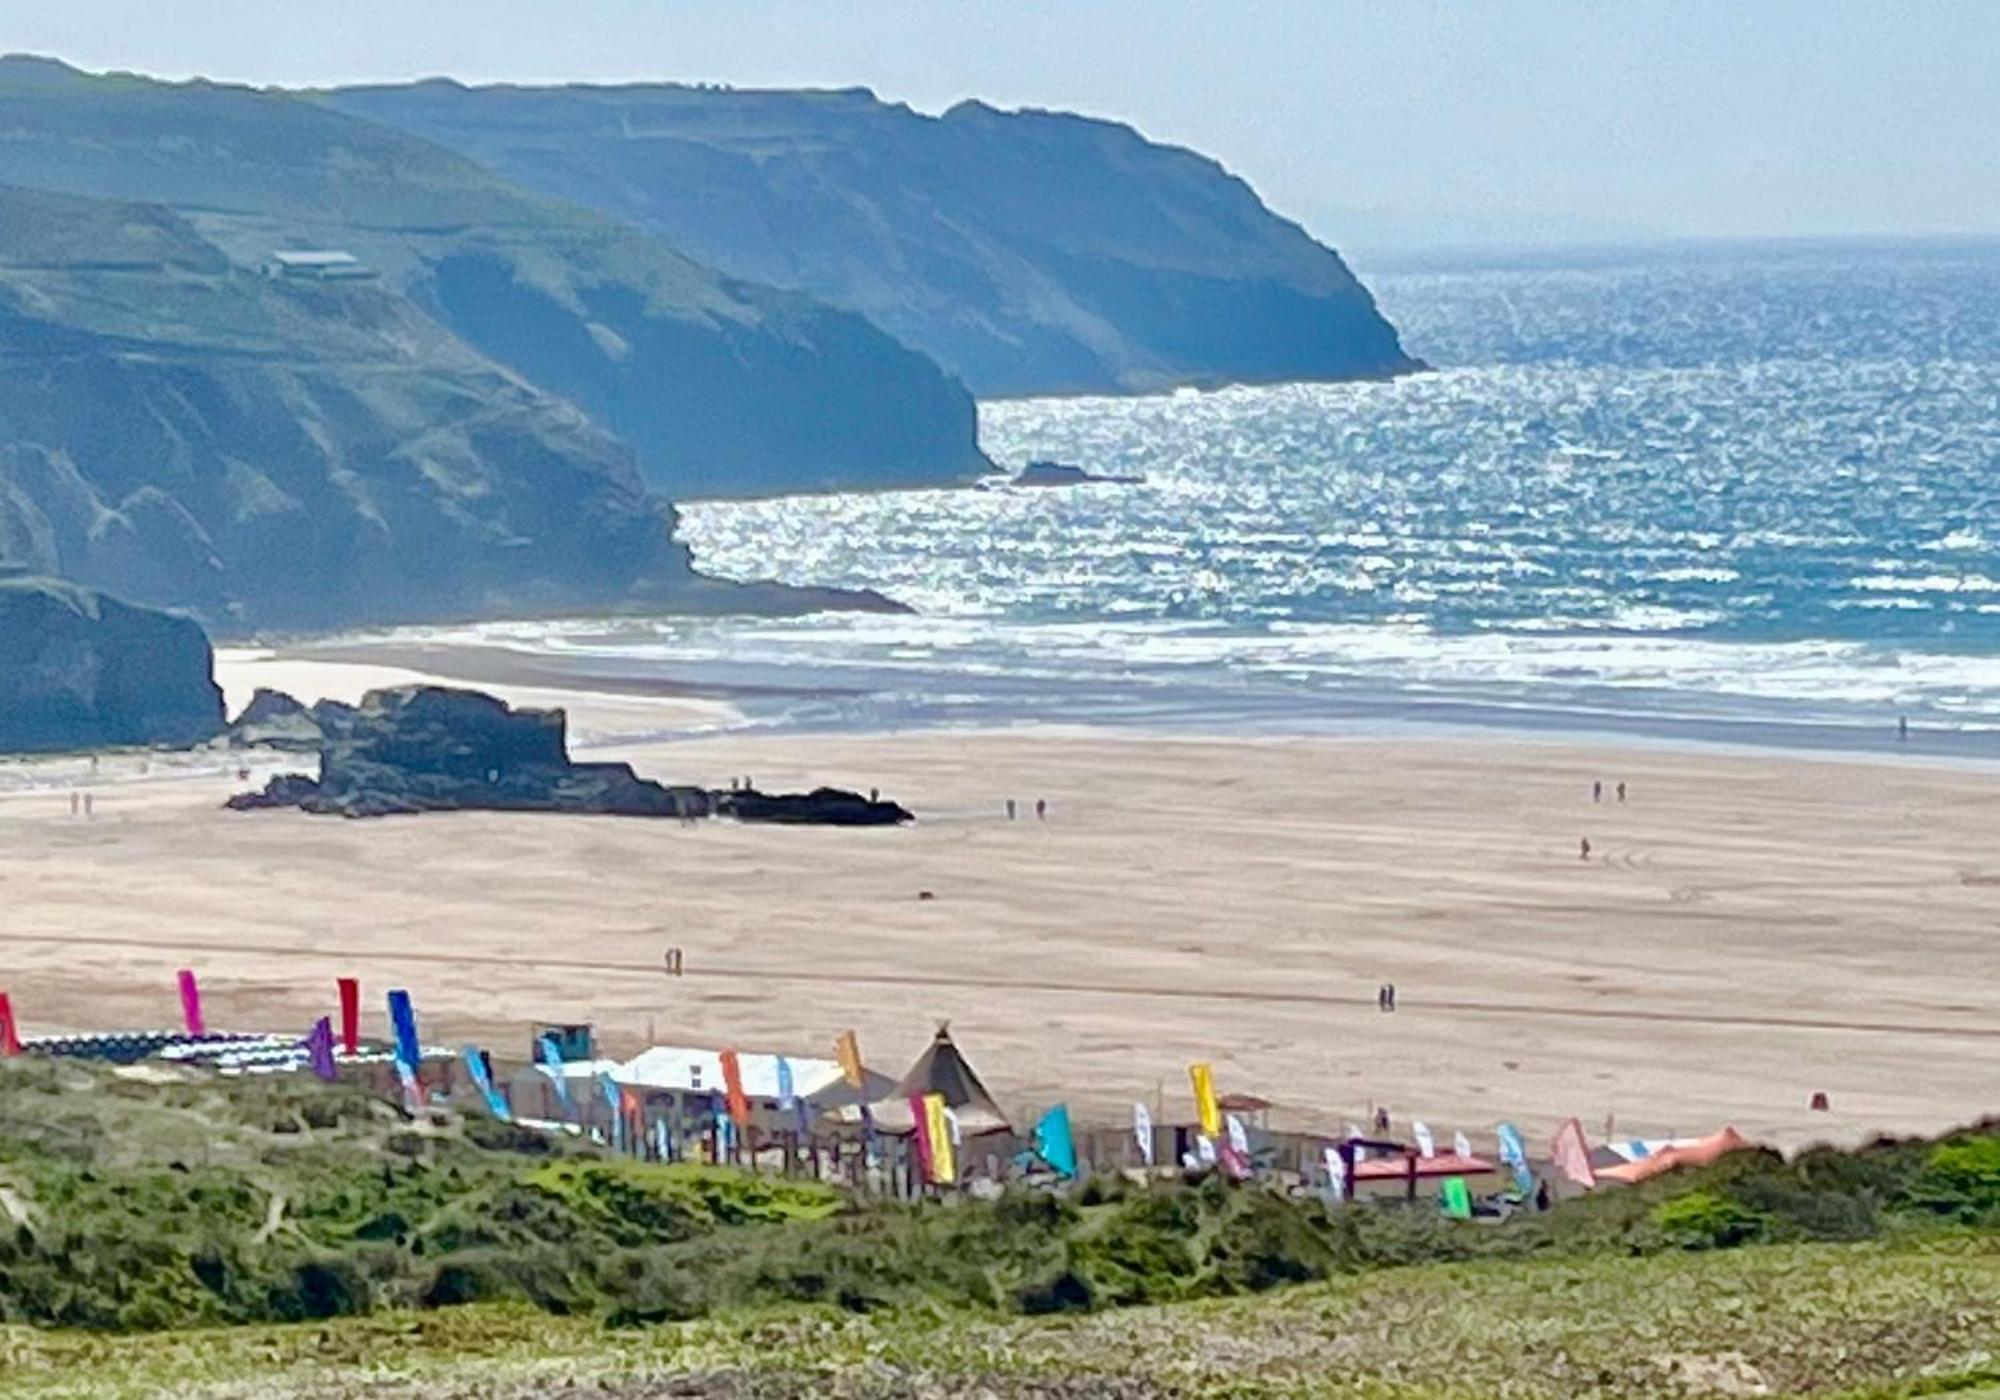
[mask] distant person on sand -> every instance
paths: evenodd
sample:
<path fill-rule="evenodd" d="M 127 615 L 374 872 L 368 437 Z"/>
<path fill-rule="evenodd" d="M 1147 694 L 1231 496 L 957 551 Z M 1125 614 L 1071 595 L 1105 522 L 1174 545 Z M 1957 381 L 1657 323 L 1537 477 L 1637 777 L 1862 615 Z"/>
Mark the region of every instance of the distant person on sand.
<path fill-rule="evenodd" d="M 72 791 L 69 796 L 70 815 L 74 818 L 80 814 L 81 798 L 79 793 Z"/>
<path fill-rule="evenodd" d="M 1392 1013 L 1397 1010 L 1397 997 L 1395 984 L 1391 982 L 1385 985 L 1386 1005 L 1386 1010 Z"/>
<path fill-rule="evenodd" d="M 1374 1120 L 1374 1131 L 1379 1135 L 1385 1136 L 1391 1132 L 1391 1121 L 1389 1113 L 1386 1107 L 1378 1107 Z"/>
<path fill-rule="evenodd" d="M 1593 782 L 1593 802 L 1601 802 L 1603 786 L 1601 780 Z"/>
<path fill-rule="evenodd" d="M 1909 734 L 1909 725 L 1907 717 L 1899 716 L 1898 723 L 1898 735 L 1899 741 L 1907 741 Z"/>
<path fill-rule="evenodd" d="M 1046 816 L 1047 804 L 1045 799 L 1038 798 L 1035 805 L 1036 815 L 1038 820 L 1045 820 Z"/>
<path fill-rule="evenodd" d="M 1580 842 L 1580 859 L 1584 861 L 1588 861 L 1591 855 L 1592 847 L 1588 837 L 1583 837 Z"/>
<path fill-rule="evenodd" d="M 1622 780 L 1617 783 L 1616 789 L 1617 801 L 1622 804 L 1626 801 L 1627 793 L 1627 784 Z"/>
<path fill-rule="evenodd" d="M 1016 803 L 1014 799 L 1010 798 L 1006 800 L 1006 813 L 1008 820 L 1013 821 L 1016 817 Z"/>

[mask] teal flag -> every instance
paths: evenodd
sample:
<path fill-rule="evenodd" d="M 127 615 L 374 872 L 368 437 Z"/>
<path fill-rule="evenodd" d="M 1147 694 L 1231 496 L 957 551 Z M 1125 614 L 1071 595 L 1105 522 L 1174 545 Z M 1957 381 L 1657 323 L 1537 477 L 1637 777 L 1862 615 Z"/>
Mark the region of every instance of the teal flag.
<path fill-rule="evenodd" d="M 484 1099 L 492 1116 L 502 1122 L 511 1121 L 511 1112 L 509 1104 L 493 1082 L 483 1053 L 476 1046 L 468 1045 L 462 1049 L 462 1056 L 471 1080 Z"/>
<path fill-rule="evenodd" d="M 1065 1177 L 1074 1177 L 1077 1173 L 1077 1159 L 1069 1112 L 1066 1105 L 1058 1105 L 1046 1113 L 1034 1127 L 1035 1152 L 1052 1168 Z"/>

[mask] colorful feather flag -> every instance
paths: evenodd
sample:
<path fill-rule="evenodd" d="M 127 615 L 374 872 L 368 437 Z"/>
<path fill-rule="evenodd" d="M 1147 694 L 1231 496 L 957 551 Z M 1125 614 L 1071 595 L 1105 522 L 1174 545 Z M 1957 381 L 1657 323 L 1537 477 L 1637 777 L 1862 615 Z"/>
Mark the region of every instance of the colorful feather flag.
<path fill-rule="evenodd" d="M 1443 1184 L 1442 1193 L 1443 1208 L 1446 1215 L 1455 1219 L 1468 1220 L 1472 1219 L 1472 1207 L 1468 1189 L 1463 1178 L 1450 1176 Z"/>
<path fill-rule="evenodd" d="M 1436 1156 L 1435 1140 L 1429 1127 L 1421 1121 L 1412 1121 L 1412 1131 L 1420 1156 L 1427 1159 Z"/>
<path fill-rule="evenodd" d="M 780 1110 L 789 1112 L 793 1109 L 795 1102 L 795 1088 L 793 1074 L 789 1061 L 781 1055 L 776 1058 L 776 1072 L 779 1106 Z"/>
<path fill-rule="evenodd" d="M 1212 1069 L 1208 1063 L 1197 1063 L 1190 1066 L 1189 1073 L 1202 1134 L 1212 1139 L 1222 1136 L 1223 1128 L 1220 1106 L 1214 1088 Z"/>
<path fill-rule="evenodd" d="M 338 1001 L 341 1023 L 341 1044 L 344 1053 L 350 1057 L 357 1055 L 359 1050 L 359 980 L 351 977 L 337 978 Z"/>
<path fill-rule="evenodd" d="M 729 1116 L 738 1127 L 747 1127 L 750 1116 L 750 1106 L 744 1088 L 739 1057 L 734 1050 L 723 1050 L 720 1055 L 721 1070 L 723 1075 Z"/>
<path fill-rule="evenodd" d="M 951 1184 L 957 1180 L 956 1156 L 953 1137 L 948 1120 L 949 1111 L 943 1094 L 934 1093 L 923 1096 L 922 1102 L 930 1148 L 931 1179 L 938 1184 Z"/>
<path fill-rule="evenodd" d="M 1582 1187 L 1589 1188 L 1595 1185 L 1594 1172 L 1590 1164 L 1588 1144 L 1579 1120 L 1573 1117 L 1565 1122 L 1556 1134 L 1551 1147 L 1551 1160 L 1564 1177 Z"/>
<path fill-rule="evenodd" d="M 618 1088 L 609 1075 L 601 1072 L 596 1077 L 596 1084 L 607 1108 L 611 1122 L 610 1142 L 614 1151 L 622 1150 L 624 1138 L 623 1119 L 620 1110 L 620 1096 Z"/>
<path fill-rule="evenodd" d="M 1140 1159 L 1146 1167 L 1154 1166 L 1154 1129 L 1150 1111 L 1144 1103 L 1134 1102 L 1133 1131 Z"/>
<path fill-rule="evenodd" d="M 844 1079 L 851 1088 L 862 1089 L 866 1087 L 866 1076 L 855 1032 L 851 1029 L 841 1033 L 836 1042 L 836 1057 L 841 1067 Z"/>
<path fill-rule="evenodd" d="M 16 1057 L 24 1052 L 19 1036 L 10 997 L 7 993 L 0 993 L 0 1055 Z"/>
<path fill-rule="evenodd" d="M 308 1055 L 309 1066 L 313 1074 L 322 1081 L 333 1081 L 338 1077 L 334 1057 L 334 1042 L 330 1017 L 320 1017 L 315 1022 L 304 1042 Z"/>
<path fill-rule="evenodd" d="M 1044 1114 L 1033 1130 L 1036 1152 L 1047 1164 L 1065 1178 L 1071 1178 L 1077 1175 L 1078 1162 L 1069 1113 L 1066 1105 L 1057 1105 Z"/>
<path fill-rule="evenodd" d="M 390 989 L 387 994 L 387 1003 L 394 1034 L 396 1060 L 414 1070 L 421 1063 L 421 1048 L 410 994 L 405 989 Z"/>
<path fill-rule="evenodd" d="M 206 1030 L 199 991 L 194 971 L 183 968 L 176 973 L 186 1032 L 190 1037 L 199 1038 L 205 1036 Z"/>
<path fill-rule="evenodd" d="M 511 1121 L 511 1108 L 492 1080 L 485 1054 L 475 1046 L 467 1045 L 462 1049 L 462 1058 L 470 1078 L 483 1099 L 491 1115 L 497 1120 L 504 1122 Z"/>
<path fill-rule="evenodd" d="M 1333 1194 L 1337 1197 L 1344 1199 L 1346 1195 L 1346 1180 L 1347 1174 L 1346 1163 L 1337 1147 L 1328 1146 L 1323 1151 L 1323 1160 Z"/>
<path fill-rule="evenodd" d="M 572 1106 L 567 1079 L 559 1045 L 554 1035 L 543 1035 L 538 1044 L 544 1070 L 552 1079 L 557 1099 L 566 1117 L 570 1114 Z"/>
<path fill-rule="evenodd" d="M 1454 1154 L 1465 1159 L 1473 1156 L 1473 1148 L 1466 1134 L 1462 1131 L 1456 1131 L 1454 1137 Z"/>
<path fill-rule="evenodd" d="M 913 1131 L 912 1136 L 917 1155 L 922 1178 L 926 1182 L 934 1181 L 934 1143 L 926 1096 L 914 1094 L 907 1099 L 912 1115 Z"/>
<path fill-rule="evenodd" d="M 1509 1122 L 1503 1122 L 1498 1125 L 1496 1132 L 1501 1160 L 1513 1171 L 1517 1190 L 1524 1196 L 1534 1192 L 1535 1179 L 1526 1156 L 1525 1145 L 1517 1128 Z"/>

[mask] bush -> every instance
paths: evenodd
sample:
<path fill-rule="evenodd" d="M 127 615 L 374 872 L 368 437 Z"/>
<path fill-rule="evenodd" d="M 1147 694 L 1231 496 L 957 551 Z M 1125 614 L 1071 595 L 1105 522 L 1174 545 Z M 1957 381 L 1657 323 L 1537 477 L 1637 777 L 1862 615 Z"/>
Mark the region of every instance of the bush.
<path fill-rule="evenodd" d="M 1686 1249 L 1716 1249 L 1733 1247 L 1759 1238 L 1765 1230 L 1765 1218 L 1729 1197 L 1713 1190 L 1697 1189 L 1661 1203 L 1650 1213 L 1652 1222 L 1671 1245 Z"/>
<path fill-rule="evenodd" d="M 1914 1202 L 1927 1209 L 1970 1221 L 2000 1208 L 2000 1136 L 1980 1136 L 1942 1142 L 1931 1149 L 1911 1192 Z"/>

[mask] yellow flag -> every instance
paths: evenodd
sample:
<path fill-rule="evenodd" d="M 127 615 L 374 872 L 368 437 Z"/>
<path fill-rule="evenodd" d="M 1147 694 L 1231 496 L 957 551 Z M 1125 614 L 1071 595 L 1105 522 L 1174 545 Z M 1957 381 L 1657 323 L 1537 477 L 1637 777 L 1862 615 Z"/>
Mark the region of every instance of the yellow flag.
<path fill-rule="evenodd" d="M 942 1094 L 933 1093 L 924 1096 L 926 1128 L 931 1154 L 931 1178 L 934 1183 L 949 1184 L 957 1180 L 955 1152 L 946 1115 L 946 1103 Z"/>
<path fill-rule="evenodd" d="M 854 1031 L 848 1030 L 841 1033 L 836 1042 L 836 1055 L 846 1082 L 856 1089 L 864 1088 L 866 1083 L 858 1042 Z"/>
<path fill-rule="evenodd" d="M 1212 1139 L 1220 1137 L 1223 1127 L 1221 1111 L 1214 1089 L 1211 1067 L 1206 1063 L 1198 1063 L 1190 1066 L 1190 1075 L 1202 1133 Z"/>

